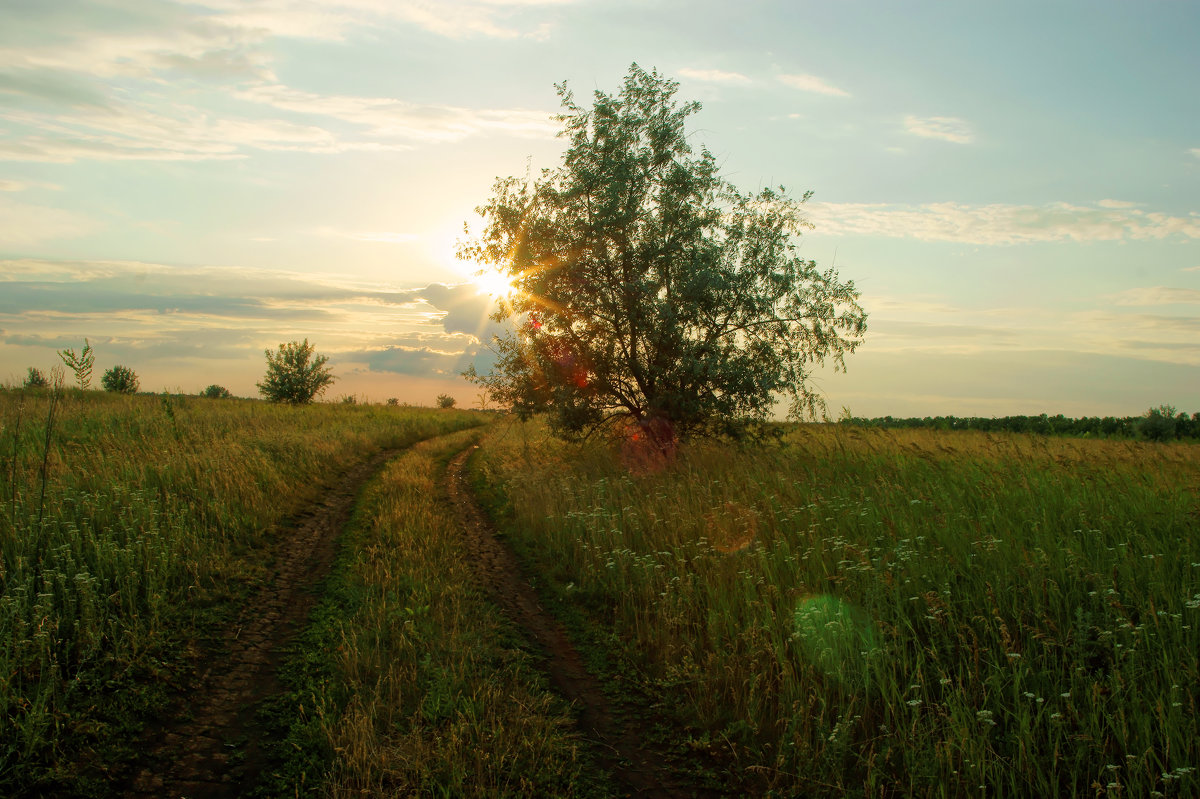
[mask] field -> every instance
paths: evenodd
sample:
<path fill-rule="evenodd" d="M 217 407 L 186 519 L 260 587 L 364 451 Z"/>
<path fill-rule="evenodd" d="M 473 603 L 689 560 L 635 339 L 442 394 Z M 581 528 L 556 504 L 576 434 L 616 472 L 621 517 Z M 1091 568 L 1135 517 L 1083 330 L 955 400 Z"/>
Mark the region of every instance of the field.
<path fill-rule="evenodd" d="M 613 796 L 624 792 L 586 725 L 553 683 L 553 658 L 484 586 L 457 507 L 445 498 L 450 458 L 479 440 L 466 471 L 477 495 L 549 610 L 564 624 L 622 723 L 642 736 L 676 786 L 662 794 L 806 796 L 1193 796 L 1200 792 L 1200 446 L 961 432 L 862 430 L 831 425 L 795 427 L 778 444 L 733 446 L 690 441 L 670 463 L 636 458 L 602 441 L 578 446 L 552 439 L 540 425 L 466 412 L 331 405 L 291 408 L 247 401 L 67 393 L 56 405 L 48 393 L 0 392 L 0 636 L 1 795 L 127 795 L 143 737 L 197 681 L 196 670 L 223 651 L 222 635 L 272 579 L 298 519 L 353 465 L 386 448 L 396 453 L 360 490 L 306 629 L 281 652 L 283 693 L 268 700 L 255 722 L 268 750 L 256 779 L 258 796 Z"/>
<path fill-rule="evenodd" d="M 279 537 L 289 518 L 315 500 L 335 475 L 379 449 L 396 447 L 481 422 L 470 413 L 341 406 L 284 407 L 249 401 L 68 392 L 57 402 L 49 392 L 0 391 L 0 643 L 0 795 L 108 795 L 126 776 L 123 769 L 135 756 L 146 719 L 166 708 L 172 693 L 187 687 L 194 665 L 255 587 L 270 575 Z"/>
<path fill-rule="evenodd" d="M 631 472 L 605 452 L 556 442 L 515 424 L 492 434 L 478 462 L 480 484 L 491 488 L 504 529 L 551 600 L 575 618 L 614 678 L 685 733 L 686 744 L 719 758 L 729 783 L 779 795 L 1058 796 L 1190 796 L 1200 790 L 1200 448 L 1010 435 L 801 427 L 777 447 L 735 451 L 715 444 L 689 446 L 669 468 Z"/>

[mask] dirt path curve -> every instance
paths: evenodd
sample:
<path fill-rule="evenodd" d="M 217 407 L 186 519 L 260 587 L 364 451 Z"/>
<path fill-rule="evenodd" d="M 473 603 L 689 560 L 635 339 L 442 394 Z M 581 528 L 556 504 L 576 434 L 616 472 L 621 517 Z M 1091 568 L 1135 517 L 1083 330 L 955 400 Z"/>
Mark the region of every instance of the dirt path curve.
<path fill-rule="evenodd" d="M 497 538 L 493 527 L 476 502 L 467 481 L 465 465 L 476 444 L 457 455 L 447 467 L 446 491 L 460 518 L 471 562 L 481 583 L 504 612 L 541 646 L 545 654 L 544 667 L 556 689 L 576 706 L 580 728 L 586 738 L 592 743 L 600 765 L 612 774 L 626 795 L 637 797 L 718 797 L 723 794 L 681 783 L 664 772 L 665 753 L 656 750 L 633 725 L 619 721 L 599 682 L 586 668 L 581 657 L 557 619 L 540 605 L 535 591 L 522 574 L 520 566 L 511 550 Z"/>
<path fill-rule="evenodd" d="M 127 796 L 136 799 L 213 799 L 246 795 L 266 764 L 255 716 L 257 703 L 280 692 L 277 676 L 284 646 L 302 629 L 317 598 L 311 589 L 328 573 L 336 553 L 336 539 L 349 520 L 362 487 L 399 449 L 387 449 L 345 472 L 319 502 L 293 520 L 293 528 L 279 544 L 274 577 L 261 588 L 226 635 L 225 646 L 203 666 L 196 688 L 182 699 L 171 722 L 146 738 L 149 753 L 143 758 Z"/>

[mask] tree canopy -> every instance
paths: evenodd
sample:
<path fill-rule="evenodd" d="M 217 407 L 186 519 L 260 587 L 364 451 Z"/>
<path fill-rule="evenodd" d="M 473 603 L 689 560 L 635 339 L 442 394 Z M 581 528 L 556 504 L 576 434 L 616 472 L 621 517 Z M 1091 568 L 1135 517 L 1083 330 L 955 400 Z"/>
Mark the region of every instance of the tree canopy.
<path fill-rule="evenodd" d="M 725 427 L 734 421 L 768 419 L 780 394 L 789 396 L 792 416 L 816 416 L 825 406 L 810 382 L 811 370 L 829 360 L 839 370 L 866 333 L 866 317 L 853 284 L 797 255 L 794 239 L 808 225 L 799 212 L 811 192 L 793 200 L 783 187 L 745 194 L 719 175 L 716 159 L 705 147 L 694 153 L 685 125 L 701 104 L 676 102 L 677 83 L 633 64 L 616 96 L 596 91 L 591 109 L 580 106 L 565 83 L 556 86 L 562 105 L 560 135 L 570 142 L 558 169 L 496 180 L 490 201 L 476 210 L 486 220 L 479 238 L 460 244 L 459 256 L 505 273 L 514 288 L 495 318 L 513 320 L 513 331 L 493 341 L 499 362 L 488 374 L 467 373 L 499 401 L 522 415 L 548 410 L 554 428 L 565 434 L 586 432 L 614 418 L 626 417 L 643 424 L 668 422 L 673 433 Z"/>
<path fill-rule="evenodd" d="M 277 351 L 265 350 L 267 369 L 263 382 L 257 384 L 261 395 L 269 401 L 293 404 L 308 404 L 336 380 L 326 365 L 328 357 L 321 354 L 314 357 L 315 347 L 305 339 L 303 343 L 294 341 L 286 344 L 280 344 Z"/>

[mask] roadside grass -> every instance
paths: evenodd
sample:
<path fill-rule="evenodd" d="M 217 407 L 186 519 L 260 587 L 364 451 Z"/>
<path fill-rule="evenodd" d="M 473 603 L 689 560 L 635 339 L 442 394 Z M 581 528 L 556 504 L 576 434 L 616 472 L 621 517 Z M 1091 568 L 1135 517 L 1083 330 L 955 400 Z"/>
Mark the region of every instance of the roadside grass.
<path fill-rule="evenodd" d="M 257 581 L 268 575 L 272 549 L 286 520 L 319 495 L 327 480 L 381 448 L 401 446 L 483 421 L 470 413 L 358 406 L 277 406 L 254 401 L 173 396 L 132 396 L 98 392 L 0 390 L 0 643 L 0 795 L 108 795 L 133 754 L 144 719 L 164 706 L 171 691 L 185 685 L 190 664 Z"/>
<path fill-rule="evenodd" d="M 447 460 L 478 435 L 470 431 L 419 444 L 391 461 L 363 494 L 313 618 L 283 670 L 290 693 L 273 704 L 270 713 L 279 728 L 277 762 L 258 793 L 264 796 L 462 796 L 611 796 L 585 760 L 565 702 L 553 695 L 518 633 L 474 583 L 452 512 L 437 483 Z"/>
<path fill-rule="evenodd" d="M 632 473 L 604 446 L 564 444 L 537 425 L 494 426 L 475 460 L 476 482 L 492 486 L 489 502 L 499 523 L 551 602 L 568 609 L 580 636 L 611 663 L 613 679 L 651 697 L 657 712 L 669 715 L 690 744 L 724 760 L 729 783 L 759 794 L 811 796 L 1195 796 L 1200 783 L 1200 445 L 1070 440 L 1011 434 L 800 426 L 779 446 L 735 449 L 715 444 L 688 444 L 666 470 Z"/>

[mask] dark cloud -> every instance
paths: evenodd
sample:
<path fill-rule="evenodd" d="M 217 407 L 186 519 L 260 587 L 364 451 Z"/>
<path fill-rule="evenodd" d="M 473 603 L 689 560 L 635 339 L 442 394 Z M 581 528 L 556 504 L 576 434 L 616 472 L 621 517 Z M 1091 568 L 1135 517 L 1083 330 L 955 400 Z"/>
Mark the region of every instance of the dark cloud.
<path fill-rule="evenodd" d="M 166 314 L 175 313 L 234 318 L 259 319 L 281 319 L 286 318 L 315 319 L 329 316 L 329 311 L 316 307 L 279 307 L 253 296 L 230 294 L 196 294 L 185 291 L 169 292 L 162 287 L 144 292 L 133 289 L 123 280 L 106 278 L 76 283 L 42 282 L 8 282 L 3 284 L 4 292 L 0 299 L 0 313 L 17 315 L 31 311 L 71 313 L 110 313 L 147 311 Z"/>
<path fill-rule="evenodd" d="M 470 284 L 453 285 L 432 284 L 416 293 L 418 297 L 425 300 L 434 307 L 445 312 L 442 323 L 447 333 L 466 333 L 485 343 L 491 341 L 493 335 L 502 335 L 506 327 L 488 318 L 496 309 L 496 301 L 488 295 L 479 293 L 476 287 Z"/>

